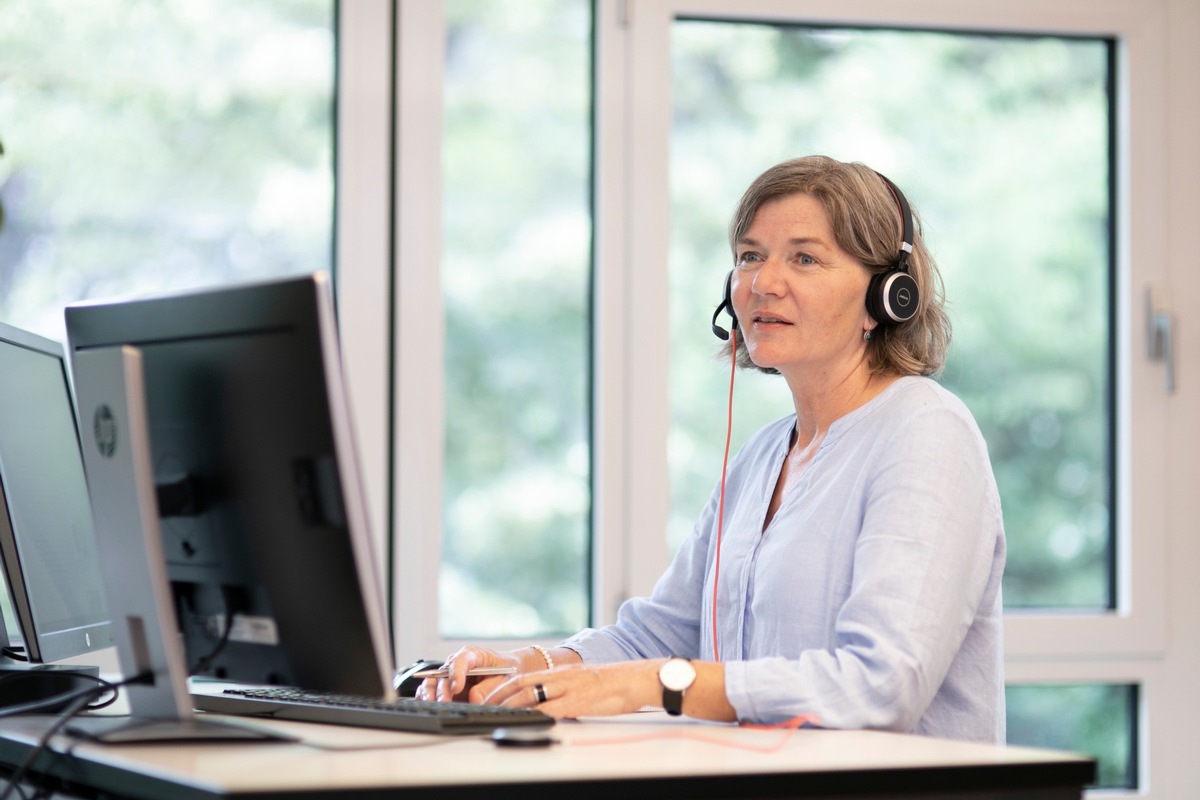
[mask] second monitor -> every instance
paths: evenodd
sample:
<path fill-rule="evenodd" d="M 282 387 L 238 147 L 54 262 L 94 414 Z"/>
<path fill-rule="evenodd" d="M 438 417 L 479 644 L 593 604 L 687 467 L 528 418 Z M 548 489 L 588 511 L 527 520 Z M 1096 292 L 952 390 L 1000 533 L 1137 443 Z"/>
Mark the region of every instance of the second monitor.
<path fill-rule="evenodd" d="M 61 660 L 111 647 L 113 643 L 92 524 L 70 384 L 62 345 L 18 328 L 0 323 L 0 566 L 11 602 L 13 627 L 0 622 L 0 639 L 7 639 L 0 663 L 0 705 L 9 711 L 17 704 L 42 700 L 75 687 L 75 672 L 98 677 L 99 667 L 55 664 Z M 20 647 L 8 637 L 20 634 Z"/>

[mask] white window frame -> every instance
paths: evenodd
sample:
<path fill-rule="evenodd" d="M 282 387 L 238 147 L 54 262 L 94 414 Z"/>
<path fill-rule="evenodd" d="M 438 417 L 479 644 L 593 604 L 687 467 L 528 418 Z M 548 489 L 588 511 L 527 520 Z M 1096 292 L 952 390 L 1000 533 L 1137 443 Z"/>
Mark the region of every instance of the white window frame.
<path fill-rule="evenodd" d="M 1200 99 L 1193 82 L 1200 69 L 1200 4 L 1194 0 L 906 0 L 597 0 L 596 243 L 594 550 L 594 624 L 610 622 L 622 598 L 647 592 L 667 562 L 668 474 L 666 443 L 668 424 L 667 256 L 669 235 L 670 23 L 679 16 L 1113 36 L 1117 44 L 1117 362 L 1118 608 L 1103 614 L 1012 613 L 1006 620 L 1006 670 L 1010 682 L 1121 682 L 1141 685 L 1139 789 L 1130 797 L 1188 797 L 1200 790 L 1200 761 L 1190 751 L 1192 717 L 1200 705 L 1200 626 L 1193 617 L 1200 606 L 1200 538 L 1193 530 L 1200 515 L 1200 354 L 1194 309 L 1200 292 L 1193 231 L 1200 216 Z M 346 359 L 382 553 L 385 533 L 392 536 L 396 656 L 400 660 L 445 654 L 460 643 L 440 638 L 437 631 L 443 459 L 444 329 L 440 280 L 442 88 L 444 17 L 441 0 L 356 0 L 340 3 L 338 284 Z M 1163 363 L 1149 359 L 1145 291 L 1157 288 L 1175 322 L 1175 392 L 1166 393 Z"/>
<path fill-rule="evenodd" d="M 785 0 L 653 0 L 635 3 L 633 42 L 634 102 L 641 110 L 631 118 L 633 202 L 642 204 L 634 216 L 645 229 L 633 232 L 638 244 L 626 262 L 639 281 L 638 303 L 622 324 L 639 343 L 669 341 L 665 278 L 669 229 L 666 142 L 670 134 L 670 24 L 678 16 L 698 16 L 765 21 L 937 27 L 951 29 L 1115 35 L 1118 39 L 1119 96 L 1117 158 L 1121 229 L 1118 236 L 1118 406 L 1124 411 L 1118 421 L 1119 548 L 1118 609 L 1110 614 L 1027 614 L 1009 616 L 1005 644 L 1010 655 L 1077 655 L 1081 652 L 1159 655 L 1164 649 L 1165 565 L 1165 484 L 1162 478 L 1131 466 L 1166 451 L 1165 396 L 1154 366 L 1139 355 L 1146 349 L 1134 318 L 1141 319 L 1142 303 L 1130 287 L 1157 281 L 1165 260 L 1165 115 L 1164 70 L 1165 24 L 1154 24 L 1154 5 L 1140 2 L 971 2 L 891 2 L 887 0 L 809 0 L 802 4 Z M 656 495 L 666 495 L 666 465 L 659 442 L 665 438 L 664 410 L 645 411 L 654 434 L 631 439 L 643 451 L 631 453 L 626 464 L 641 477 L 633 482 Z M 661 403 L 669 364 L 665 346 L 637 351 L 642 361 L 655 360 L 643 373 L 653 385 L 632 386 L 634 395 Z M 638 541 L 665 527 L 665 516 L 642 514 Z M 1135 552 L 1130 531 L 1140 531 Z M 914 113 L 920 113 L 920 98 L 913 98 Z M 1003 258 L 997 258 L 996 273 L 1003 273 Z"/>
<path fill-rule="evenodd" d="M 371 518 L 378 550 L 392 590 L 392 632 L 397 665 L 446 653 L 451 645 L 437 634 L 437 579 L 440 562 L 441 510 L 444 426 L 444 322 L 439 266 L 441 259 L 441 179 L 442 85 L 445 23 L 441 0 L 345 0 L 339 3 L 339 44 L 337 194 L 337 284 L 340 330 Z"/>
<path fill-rule="evenodd" d="M 1139 726 L 1141 792 L 1164 781 L 1173 773 L 1166 761 L 1151 757 L 1155 743 L 1168 739 L 1167 728 L 1150 723 L 1165 717 L 1163 697 L 1181 691 L 1196 696 L 1191 685 L 1163 687 L 1162 664 L 1168 659 L 1169 476 L 1164 470 L 1170 442 L 1170 412 L 1176 400 L 1165 392 L 1161 365 L 1148 360 L 1144 290 L 1168 284 L 1169 109 L 1174 98 L 1168 96 L 1169 3 L 1135 0 L 986 2 L 982 0 L 925 1 L 847 0 L 642 0 L 611 3 L 610 15 L 626 27 L 630 81 L 625 155 L 630 184 L 625 193 L 637 229 L 627 231 L 636 244 L 621 263 L 601 264 L 599 270 L 627 268 L 626 282 L 636 275 L 639 292 L 622 305 L 615 296 L 602 300 L 625 308 L 627 315 L 613 320 L 623 336 L 640 343 L 634 354 L 642 362 L 621 377 L 639 403 L 628 405 L 629 449 L 621 461 L 631 489 L 626 498 L 630 543 L 661 540 L 667 521 L 660 499 L 668 495 L 665 378 L 669 366 L 665 343 L 669 341 L 666 274 L 669 231 L 668 142 L 670 134 L 670 26 L 677 17 L 701 17 L 766 21 L 1111 36 L 1117 41 L 1116 179 L 1117 183 L 1116 397 L 1117 608 L 1108 614 L 1019 613 L 1005 616 L 1006 671 L 1010 682 L 1114 682 L 1139 684 L 1142 698 Z M 1003 272 L 1003 259 L 981 267 Z M 651 584 L 630 582 L 632 592 L 642 592 Z M 641 563 L 660 557 L 656 547 Z M 920 113 L 920 98 L 913 97 L 914 113 Z"/>

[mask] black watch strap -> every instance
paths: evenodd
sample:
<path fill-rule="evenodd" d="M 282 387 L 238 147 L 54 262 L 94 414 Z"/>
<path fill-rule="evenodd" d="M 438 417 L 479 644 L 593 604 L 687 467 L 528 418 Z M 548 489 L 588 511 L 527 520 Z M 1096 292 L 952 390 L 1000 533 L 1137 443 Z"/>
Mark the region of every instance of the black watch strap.
<path fill-rule="evenodd" d="M 668 689 L 664 687 L 662 695 L 662 702 L 664 710 L 670 715 L 674 716 L 678 716 L 682 714 L 682 705 L 684 693 L 680 691 Z"/>

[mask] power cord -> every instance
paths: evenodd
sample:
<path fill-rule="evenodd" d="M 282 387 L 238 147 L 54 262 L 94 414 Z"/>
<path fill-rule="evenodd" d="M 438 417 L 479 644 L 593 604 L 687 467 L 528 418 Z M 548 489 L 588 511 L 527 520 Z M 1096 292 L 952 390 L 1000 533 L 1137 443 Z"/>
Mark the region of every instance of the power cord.
<path fill-rule="evenodd" d="M 83 673 L 72 673 L 72 679 L 81 679 L 93 681 L 96 685 L 72 690 L 59 694 L 24 703 L 0 706 L 0 719 L 23 714 L 44 712 L 71 701 L 81 693 L 90 694 L 98 698 L 111 691 L 111 696 L 102 702 L 86 705 L 87 710 L 98 710 L 112 705 L 117 698 L 116 686 L 121 684 L 113 684 L 99 677 Z M 42 680 L 47 673 L 32 672 L 27 673 L 22 672 L 0 676 L 0 685 L 23 680 Z"/>
<path fill-rule="evenodd" d="M 7 800 L 15 790 L 24 797 L 20 784 L 30 767 L 47 748 L 50 739 L 74 717 L 87 708 L 101 708 L 111 704 L 116 698 L 121 686 L 151 682 L 153 676 L 149 673 L 142 673 L 131 678 L 115 683 L 91 676 L 86 676 L 96 681 L 96 686 L 91 686 L 36 702 L 7 707 L 0 713 L 0 717 L 12 716 L 19 713 L 30 713 L 50 705 L 69 701 L 70 705 L 50 724 L 22 762 L 13 773 L 8 784 L 0 794 L 0 800 Z M 110 692 L 113 698 L 103 703 L 92 706 L 93 701 Z"/>
<path fill-rule="evenodd" d="M 234 622 L 234 605 L 228 593 L 224 596 L 225 612 L 223 619 L 223 628 L 218 639 L 211 650 L 199 659 L 189 672 L 189 676 L 195 676 L 207 671 L 211 665 L 229 642 Z M 185 598 L 184 603 L 187 613 L 194 619 L 199 619 Z"/>

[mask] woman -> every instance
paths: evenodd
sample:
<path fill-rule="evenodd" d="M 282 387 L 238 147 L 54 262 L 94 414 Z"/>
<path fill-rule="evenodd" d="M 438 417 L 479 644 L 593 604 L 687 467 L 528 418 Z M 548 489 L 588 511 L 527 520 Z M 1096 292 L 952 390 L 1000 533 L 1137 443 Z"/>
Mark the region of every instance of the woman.
<path fill-rule="evenodd" d="M 465 646 L 448 659 L 449 677 L 422 685 L 420 696 L 537 707 L 555 718 L 615 714 L 655 705 L 702 719 L 778 723 L 804 715 L 827 727 L 887 729 L 969 740 L 1004 742 L 1001 581 L 1006 549 L 999 501 L 983 438 L 965 405 L 930 378 L 941 370 L 950 336 L 937 269 L 919 234 L 906 200 L 891 181 L 861 165 L 815 156 L 782 163 L 766 171 L 745 191 L 730 228 L 734 263 L 725 300 L 735 320 L 731 343 L 739 365 L 781 374 L 791 391 L 795 412 L 763 428 L 744 445 L 651 596 L 625 602 L 614 625 L 582 631 L 551 650 L 534 647 L 505 652 Z M 499 665 L 517 667 L 514 678 L 467 678 L 468 668 Z"/>

